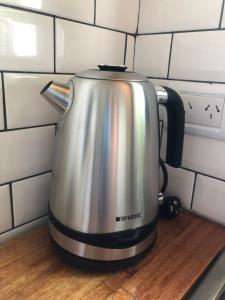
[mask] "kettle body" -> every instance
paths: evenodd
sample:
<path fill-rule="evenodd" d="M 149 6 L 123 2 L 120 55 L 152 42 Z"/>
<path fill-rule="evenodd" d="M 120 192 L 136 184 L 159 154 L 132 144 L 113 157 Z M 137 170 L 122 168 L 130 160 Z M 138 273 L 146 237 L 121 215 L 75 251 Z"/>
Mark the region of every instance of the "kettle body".
<path fill-rule="evenodd" d="M 77 74 L 72 78 L 67 86 L 67 95 L 60 98 L 62 114 L 57 127 L 51 198 L 49 207 L 50 227 L 50 235 L 55 243 L 66 252 L 81 260 L 104 263 L 125 262 L 137 257 L 147 251 L 155 240 L 158 210 L 159 180 L 159 121 L 158 116 L 157 93 L 153 85 L 144 76 L 131 72 L 126 72 L 122 67 L 115 69 L 108 67 L 101 70 L 89 70 Z M 50 85 L 41 92 L 47 94 Z M 62 109 L 62 100 L 64 100 L 64 109 Z"/>

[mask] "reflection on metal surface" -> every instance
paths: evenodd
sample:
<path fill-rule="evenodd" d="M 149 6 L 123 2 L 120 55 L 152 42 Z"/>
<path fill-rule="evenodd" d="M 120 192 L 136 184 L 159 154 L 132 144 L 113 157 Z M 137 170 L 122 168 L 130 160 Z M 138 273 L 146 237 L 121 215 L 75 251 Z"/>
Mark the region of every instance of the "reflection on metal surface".
<path fill-rule="evenodd" d="M 101 80 L 80 78 L 79 74 L 72 79 L 74 87 L 73 102 L 67 115 L 59 121 L 57 133 L 56 152 L 54 161 L 52 193 L 50 206 L 53 213 L 61 223 L 70 228 L 85 233 L 105 233 L 137 228 L 152 222 L 158 212 L 159 164 L 158 120 L 156 96 L 153 85 L 147 81 L 138 81 L 134 82 L 113 80 Z M 116 222 L 116 217 L 129 215 L 140 214 L 140 218 L 120 222 Z"/>
<path fill-rule="evenodd" d="M 49 226 L 50 234 L 53 239 L 58 245 L 62 247 L 69 252 L 73 254 L 78 256 L 96 260 L 108 261 L 119 260 L 128 258 L 132 257 L 141 253 L 151 245 L 154 241 L 156 236 L 156 232 L 155 230 L 145 239 L 136 245 L 128 248 L 118 249 L 103 248 L 85 244 L 81 242 L 74 240 L 67 236 L 63 234 L 55 228 L 53 224 L 50 223 Z"/>
<path fill-rule="evenodd" d="M 157 98 L 158 105 L 159 104 L 164 104 L 166 103 L 168 99 L 168 95 L 165 89 L 161 86 L 157 86 L 155 87 Z"/>
<path fill-rule="evenodd" d="M 63 84 L 58 82 L 52 81 L 51 81 L 42 89 L 41 94 L 44 98 L 52 104 L 55 108 L 61 112 L 65 112 L 69 107 L 72 102 L 73 90 L 73 84 L 71 80 L 68 84 Z"/>

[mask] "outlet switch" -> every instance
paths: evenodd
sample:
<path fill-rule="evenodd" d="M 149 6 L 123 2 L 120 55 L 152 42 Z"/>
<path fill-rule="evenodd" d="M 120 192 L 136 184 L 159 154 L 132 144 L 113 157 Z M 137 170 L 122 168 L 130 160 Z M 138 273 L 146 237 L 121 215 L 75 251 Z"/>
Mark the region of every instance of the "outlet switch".
<path fill-rule="evenodd" d="M 185 113 L 185 123 L 193 124 L 198 125 L 212 127 L 220 128 L 221 126 L 221 122 L 223 114 L 224 102 L 224 98 L 222 97 L 215 97 L 201 96 L 190 94 L 182 94 L 182 100 L 184 105 Z"/>

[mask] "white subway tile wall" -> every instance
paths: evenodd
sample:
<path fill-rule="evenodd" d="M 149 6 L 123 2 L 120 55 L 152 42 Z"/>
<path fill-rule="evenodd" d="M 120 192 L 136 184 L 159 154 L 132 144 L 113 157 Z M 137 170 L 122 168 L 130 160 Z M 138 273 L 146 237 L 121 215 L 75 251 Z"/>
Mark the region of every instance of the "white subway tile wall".
<path fill-rule="evenodd" d="M 138 14 L 137 14 L 139 7 L 139 0 L 122 0 L 124 1 L 118 0 L 96 0 L 96 24 L 98 25 L 107 27 L 119 30 L 128 32 L 135 33 L 137 29 L 137 22 Z"/>
<path fill-rule="evenodd" d="M 168 186 L 166 192 L 166 196 L 176 196 L 180 198 L 182 206 L 190 210 L 191 206 L 191 205 L 193 190 L 195 175 L 195 173 L 179 168 L 178 169 L 170 167 L 171 166 L 166 165 L 168 173 L 169 178 L 168 181 Z"/>
<path fill-rule="evenodd" d="M 7 122 L 7 126 L 9 129 L 18 128 L 48 124 L 56 123 L 58 121 L 59 115 L 58 111 L 51 106 L 40 94 L 41 89 L 50 81 L 57 80 L 57 81 L 66 82 L 70 79 L 71 75 L 36 74 L 32 74 L 4 73 L 5 98 L 6 106 Z"/>
<path fill-rule="evenodd" d="M 117 65 L 123 64 L 124 60 L 125 38 L 125 34 L 116 32 L 109 30 L 77 23 L 65 20 L 56 19 L 56 68 L 57 72 L 78 72 L 90 68 L 94 68 L 99 64 L 112 64 Z"/>
<path fill-rule="evenodd" d="M 125 65 L 127 66 L 129 71 L 133 71 L 134 52 L 135 42 L 135 38 L 132 36 L 128 36 L 127 39 L 126 57 Z"/>
<path fill-rule="evenodd" d="M 0 234 L 0 244 L 9 240 L 16 238 L 18 239 L 20 235 L 25 233 L 26 231 L 31 230 L 31 229 L 44 224 L 47 224 L 48 220 L 48 217 L 46 216 L 36 219 L 31 221 L 27 223 L 17 227 L 13 227 L 13 230 L 10 230 L 10 229 L 3 234 Z"/>
<path fill-rule="evenodd" d="M 146 75 L 156 84 L 164 84 L 181 91 L 179 84 L 188 85 L 192 84 L 207 90 L 216 86 L 210 82 L 225 83 L 224 42 L 225 14 L 222 14 L 222 0 L 188 0 L 182 1 L 176 0 L 168 1 L 144 0 L 140 1 L 140 8 L 138 30 L 136 35 L 139 6 L 139 1 L 91 0 L 70 0 L 66 1 L 54 0 L 39 1 L 9 0 L 0 1 L 0 150 L 0 234 L 0 242 L 24 230 L 40 223 L 46 213 L 49 191 L 55 132 L 55 124 L 59 115 L 39 94 L 41 88 L 50 80 L 57 80 L 65 82 L 75 73 L 84 69 L 96 67 L 98 63 L 115 64 L 126 64 L 129 70 L 133 70 L 133 61 L 135 70 Z M 223 187 L 225 179 L 225 142 L 196 136 L 185 135 L 183 166 L 177 170 L 169 168 L 169 183 L 167 194 L 177 194 L 185 207 L 220 222 L 225 223 L 225 217 L 218 209 L 209 207 L 215 191 L 219 210 L 225 208 Z M 165 130 L 164 130 L 162 146 L 162 158 L 165 153 Z M 203 196 L 202 186 L 209 189 Z"/>
<path fill-rule="evenodd" d="M 35 10 L 40 12 L 44 12 L 55 15 L 79 21 L 81 21 L 93 24 L 94 22 L 94 0 L 68 0 L 64 1 L 60 0 L 1 0 L 0 3 L 12 5 L 29 9 Z"/>
<path fill-rule="evenodd" d="M 201 32 L 179 33 L 174 35 L 172 52 L 169 76 L 169 78 L 192 80 L 224 82 L 225 80 L 225 31 L 204 31 L 206 32 Z"/>
<path fill-rule="evenodd" d="M 51 174 L 47 173 L 42 175 L 33 177 L 25 180 L 21 180 L 14 183 L 12 185 L 13 207 L 14 211 L 14 225 L 18 226 L 32 220 L 44 215 L 47 213 L 48 203 L 50 194 Z"/>
<path fill-rule="evenodd" d="M 218 28 L 220 17 L 222 5 L 222 0 L 162 0 L 141 0 L 140 15 L 139 20 L 138 33 L 168 32 L 175 31 L 191 30 L 195 30 L 213 28 Z"/>
<path fill-rule="evenodd" d="M 42 127 L 38 127 L 21 130 L 5 131 L 0 133 L 0 167 L 0 184 L 13 181 L 15 180 L 51 170 L 52 166 L 52 158 L 54 142 L 55 132 L 55 126 L 44 126 Z"/>
<path fill-rule="evenodd" d="M 155 85 L 160 84 L 168 86 L 180 92 L 184 91 L 215 93 L 225 94 L 225 24 L 224 1 L 220 0 L 182 0 L 141 0 L 135 56 L 135 71 L 144 72 Z M 185 134 L 182 165 L 180 169 L 168 168 L 169 176 L 169 182 L 167 193 L 180 196 L 184 206 L 199 214 L 225 224 L 225 141 L 194 135 Z M 165 161 L 166 147 L 166 126 L 164 126 L 161 151 L 161 156 Z M 160 44 L 157 40 L 165 40 L 172 34 L 172 41 Z M 162 53 L 167 53 L 168 57 L 164 62 L 162 67 Z M 155 38 L 156 42 L 151 44 L 150 41 Z"/>
<path fill-rule="evenodd" d="M 125 1 L 121 4 L 117 1 L 107 1 L 107 5 L 100 1 L 96 4 L 96 0 L 47 0 L 43 1 L 7 0 L 0 1 L 0 167 L 0 238 L 1 242 L 43 221 L 46 214 L 49 197 L 56 125 L 59 114 L 40 94 L 41 89 L 50 81 L 54 80 L 65 82 L 75 73 L 88 68 L 95 68 L 99 63 L 112 64 L 127 64 L 129 70 L 133 70 L 133 63 L 135 36 L 137 25 L 139 0 Z M 129 15 L 124 18 L 127 5 L 129 5 Z"/>
<path fill-rule="evenodd" d="M 137 36 L 136 40 L 135 55 L 134 65 L 135 71 L 139 72 L 147 76 L 160 77 L 167 77 L 170 48 L 172 34 L 166 34 L 164 35 L 155 35 L 141 36 Z"/>
<path fill-rule="evenodd" d="M 197 176 L 196 184 L 195 193 L 194 192 L 193 210 L 200 214 L 216 221 L 218 221 L 225 225 L 225 211 L 224 206 L 225 196 L 224 198 L 225 192 L 225 181 L 220 181 L 215 179 L 200 175 Z"/>
<path fill-rule="evenodd" d="M 23 11 L 0 6 L 0 70 L 35 71 L 39 71 L 54 72 L 53 41 L 53 19 L 50 17 Z"/>

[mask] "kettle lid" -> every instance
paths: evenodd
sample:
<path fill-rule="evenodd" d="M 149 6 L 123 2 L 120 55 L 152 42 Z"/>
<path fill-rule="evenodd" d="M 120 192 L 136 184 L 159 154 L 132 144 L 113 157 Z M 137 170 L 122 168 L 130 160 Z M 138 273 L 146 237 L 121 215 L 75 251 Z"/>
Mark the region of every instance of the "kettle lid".
<path fill-rule="evenodd" d="M 134 72 L 126 71 L 127 67 L 123 65 L 108 65 L 102 64 L 97 66 L 100 69 L 91 69 L 77 73 L 75 77 L 91 79 L 109 80 L 130 81 L 140 81 L 144 82 L 148 81 L 148 79 L 142 75 Z"/>

